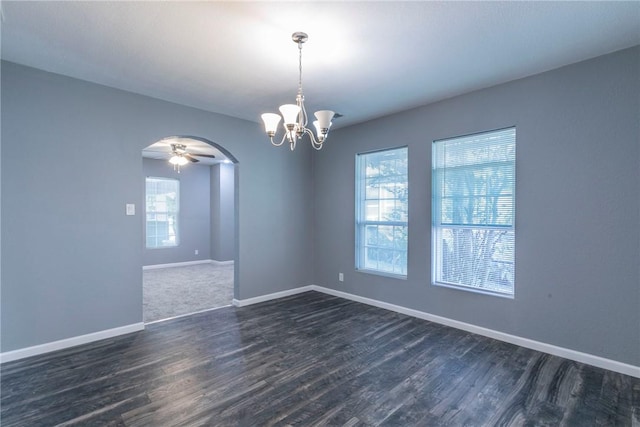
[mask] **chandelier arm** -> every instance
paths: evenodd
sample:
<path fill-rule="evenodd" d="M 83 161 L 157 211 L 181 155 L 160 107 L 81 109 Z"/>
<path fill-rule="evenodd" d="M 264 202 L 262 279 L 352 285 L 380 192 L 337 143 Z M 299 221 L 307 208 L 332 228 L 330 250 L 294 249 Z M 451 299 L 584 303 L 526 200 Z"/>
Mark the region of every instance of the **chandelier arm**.
<path fill-rule="evenodd" d="M 306 129 L 308 122 L 308 118 L 306 109 L 304 105 L 304 99 L 301 93 L 301 100 L 300 105 L 301 109 L 300 114 L 301 122 L 300 124 L 303 129 Z"/>
<path fill-rule="evenodd" d="M 272 145 L 276 146 L 277 147 L 281 146 L 283 144 L 286 137 L 286 132 L 285 134 L 280 142 L 280 143 L 275 143 L 272 135 L 270 138 Z"/>
<path fill-rule="evenodd" d="M 310 129 L 305 128 L 305 133 L 307 133 L 309 135 L 312 147 L 317 150 L 319 150 L 321 149 L 323 145 L 323 141 L 318 142 L 315 137 L 313 133 Z"/>

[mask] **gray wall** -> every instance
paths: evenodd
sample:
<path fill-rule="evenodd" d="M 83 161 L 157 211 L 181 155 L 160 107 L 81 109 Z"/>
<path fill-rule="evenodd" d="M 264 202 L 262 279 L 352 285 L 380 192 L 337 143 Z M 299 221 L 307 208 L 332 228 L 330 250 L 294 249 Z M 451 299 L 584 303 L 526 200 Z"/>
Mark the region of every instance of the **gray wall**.
<path fill-rule="evenodd" d="M 160 177 L 176 179 L 180 181 L 180 206 L 179 219 L 178 246 L 173 247 L 149 249 L 146 248 L 146 228 L 143 224 L 143 266 L 210 259 L 211 235 L 211 208 L 210 193 L 211 166 L 194 164 L 189 164 L 181 168 L 181 172 L 177 173 L 166 160 L 145 159 L 143 161 L 143 177 Z M 144 202 L 140 209 L 142 222 L 144 222 Z M 197 248 L 198 255 L 194 254 Z"/>
<path fill-rule="evenodd" d="M 212 232 L 211 241 L 211 259 L 218 261 L 228 261 L 233 260 L 235 241 L 233 232 L 235 227 L 234 208 L 234 193 L 235 189 L 234 180 L 234 168 L 232 164 L 219 163 L 211 166 L 211 228 Z"/>
<path fill-rule="evenodd" d="M 314 253 L 316 258 L 314 280 L 317 284 L 523 337 L 640 366 L 640 154 L 639 149 L 640 47 L 595 59 L 333 132 L 324 149 L 314 155 L 315 200 Z M 430 285 L 431 198 L 431 144 L 433 140 L 516 125 L 517 131 L 516 296 L 511 300 Z M 404 145 L 409 146 L 409 259 L 407 280 L 398 280 L 354 271 L 354 159 L 357 152 Z M 338 282 L 338 271 L 346 274 L 344 283 Z"/>
<path fill-rule="evenodd" d="M 156 141 L 170 135 L 192 135 L 206 138 L 228 149 L 238 161 L 235 170 L 237 226 L 235 230 L 236 298 L 243 299 L 313 283 L 639 366 L 640 362 L 640 161 L 639 138 L 640 48 L 635 48 L 348 128 L 335 130 L 321 152 L 312 152 L 304 143 L 293 153 L 271 147 L 258 124 L 185 107 L 9 63 L 2 62 L 1 230 L 1 348 L 3 352 L 142 321 L 142 191 L 140 150 Z M 430 286 L 430 152 L 431 140 L 513 125 L 518 126 L 517 195 L 516 299 L 511 300 Z M 354 157 L 357 152 L 408 144 L 410 168 L 409 279 L 399 280 L 354 271 Z M 136 203 L 138 216 L 124 216 L 125 203 Z M 337 272 L 345 273 L 345 283 L 337 282 Z"/>
<path fill-rule="evenodd" d="M 226 148 L 238 161 L 236 172 L 237 194 L 236 298 L 246 299 L 311 283 L 311 231 L 312 227 L 311 150 L 303 145 L 293 153 L 270 145 L 259 124 L 202 111 L 2 61 L 1 80 L 2 145 L 1 160 L 1 263 L 2 267 L 1 334 L 0 351 L 4 352 L 136 323 L 142 322 L 142 208 L 143 201 L 141 150 L 161 138 L 174 135 L 190 135 L 206 138 Z M 125 216 L 125 203 L 136 203 L 137 216 Z"/>

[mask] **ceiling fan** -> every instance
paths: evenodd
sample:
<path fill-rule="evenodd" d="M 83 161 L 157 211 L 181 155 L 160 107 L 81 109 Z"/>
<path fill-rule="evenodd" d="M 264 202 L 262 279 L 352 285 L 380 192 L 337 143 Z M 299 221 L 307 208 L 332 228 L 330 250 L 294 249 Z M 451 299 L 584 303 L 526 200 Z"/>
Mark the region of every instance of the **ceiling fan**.
<path fill-rule="evenodd" d="M 196 163 L 200 161 L 196 157 L 216 158 L 214 155 L 198 153 L 192 153 L 187 151 L 186 144 L 171 144 L 171 148 L 172 156 L 169 161 L 173 164 L 180 164 L 178 163 L 187 164 L 182 160 L 178 160 L 181 158 L 185 159 L 193 163 Z"/>
<path fill-rule="evenodd" d="M 196 163 L 200 161 L 195 157 L 200 157 L 215 158 L 214 155 L 199 153 L 189 153 L 185 144 L 174 143 L 170 145 L 172 154 L 168 162 L 173 165 L 175 171 L 180 172 L 180 167 L 185 165 L 189 162 Z"/>

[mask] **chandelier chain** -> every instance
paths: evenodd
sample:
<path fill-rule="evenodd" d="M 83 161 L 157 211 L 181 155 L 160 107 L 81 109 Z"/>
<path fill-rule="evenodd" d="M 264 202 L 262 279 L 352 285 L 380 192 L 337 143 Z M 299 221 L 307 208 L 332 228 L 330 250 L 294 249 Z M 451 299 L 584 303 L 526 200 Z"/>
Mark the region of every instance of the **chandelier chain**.
<path fill-rule="evenodd" d="M 299 92 L 302 93 L 302 42 L 299 41 L 298 43 L 299 55 Z"/>

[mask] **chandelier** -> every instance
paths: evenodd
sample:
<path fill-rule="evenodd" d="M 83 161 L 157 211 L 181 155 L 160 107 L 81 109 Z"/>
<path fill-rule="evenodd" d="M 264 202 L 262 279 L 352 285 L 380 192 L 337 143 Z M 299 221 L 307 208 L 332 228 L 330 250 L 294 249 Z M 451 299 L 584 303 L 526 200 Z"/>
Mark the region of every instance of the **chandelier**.
<path fill-rule="evenodd" d="M 312 146 L 317 150 L 321 149 L 326 139 L 331 125 L 331 121 L 335 113 L 329 110 L 322 110 L 314 113 L 316 119 L 313 123 L 316 130 L 315 137 L 311 130 L 307 128 L 308 119 L 306 110 L 304 104 L 304 97 L 302 87 L 302 46 L 308 39 L 308 35 L 303 32 L 296 32 L 292 34 L 292 40 L 298 45 L 299 53 L 299 73 L 298 92 L 296 98 L 296 104 L 286 104 L 279 107 L 282 116 L 274 113 L 265 113 L 261 115 L 264 122 L 266 132 L 274 146 L 281 146 L 287 139 L 293 152 L 295 148 L 297 140 L 302 139 L 305 134 L 309 136 Z M 279 144 L 273 140 L 276 133 L 278 125 L 282 118 L 285 132 Z"/>

